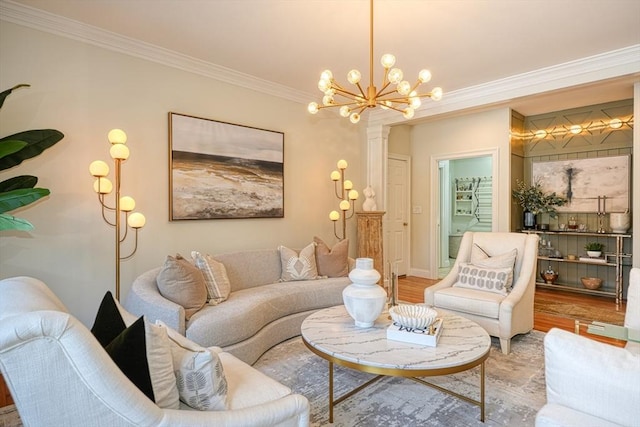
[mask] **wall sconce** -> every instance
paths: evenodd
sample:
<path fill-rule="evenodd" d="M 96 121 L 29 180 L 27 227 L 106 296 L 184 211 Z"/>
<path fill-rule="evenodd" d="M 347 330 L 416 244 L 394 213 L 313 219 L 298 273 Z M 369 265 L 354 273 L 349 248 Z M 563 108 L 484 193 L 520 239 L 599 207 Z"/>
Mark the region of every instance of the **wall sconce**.
<path fill-rule="evenodd" d="M 353 183 L 349 180 L 345 180 L 345 170 L 349 164 L 344 160 L 339 160 L 337 163 L 338 170 L 332 172 L 330 176 L 331 180 L 334 181 L 334 188 L 336 197 L 340 200 L 339 207 L 340 211 L 342 211 L 342 215 L 336 210 L 330 212 L 329 217 L 334 225 L 334 235 L 340 240 L 346 239 L 346 220 L 352 218 L 355 211 L 355 202 L 359 195 L 357 191 L 353 189 Z M 336 223 L 342 217 L 342 237 L 338 236 L 336 228 Z"/>
<path fill-rule="evenodd" d="M 138 230 L 144 226 L 146 221 L 144 215 L 138 212 L 132 212 L 135 207 L 135 202 L 132 197 L 120 195 L 121 187 L 121 165 L 129 156 L 129 150 L 126 144 L 127 137 L 125 132 L 119 129 L 113 129 L 108 134 L 108 139 L 111 144 L 110 153 L 115 165 L 114 184 L 106 177 L 109 173 L 109 167 L 104 161 L 96 160 L 90 164 L 89 169 L 92 176 L 96 178 L 93 188 L 97 195 L 102 208 L 102 216 L 105 222 L 115 228 L 115 278 L 116 284 L 115 291 L 117 300 L 119 301 L 120 287 L 120 262 L 133 256 L 137 249 L 138 239 Z M 135 229 L 135 246 L 129 255 L 121 257 L 121 246 L 127 237 L 129 228 Z M 110 194 L 115 188 L 115 207 L 108 206 L 105 201 L 105 195 Z M 113 212 L 113 219 L 109 220 L 107 216 L 107 211 Z M 124 227 L 122 227 L 122 219 L 124 219 Z"/>

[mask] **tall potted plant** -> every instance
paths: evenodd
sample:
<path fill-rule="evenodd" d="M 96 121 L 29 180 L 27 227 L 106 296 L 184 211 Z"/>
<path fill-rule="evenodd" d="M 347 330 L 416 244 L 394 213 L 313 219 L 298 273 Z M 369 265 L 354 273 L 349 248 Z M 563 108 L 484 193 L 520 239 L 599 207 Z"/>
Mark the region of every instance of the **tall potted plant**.
<path fill-rule="evenodd" d="M 567 199 L 558 195 L 554 192 L 545 194 L 539 181 L 531 185 L 526 184 L 522 181 L 516 180 L 516 189 L 512 190 L 512 195 L 524 210 L 523 225 L 525 229 L 532 229 L 536 227 L 536 216 L 544 212 L 554 219 L 557 215 L 556 207 L 566 205 Z"/>
<path fill-rule="evenodd" d="M 28 221 L 8 214 L 8 212 L 30 204 L 50 194 L 50 190 L 43 188 L 35 188 L 38 178 L 30 175 L 20 175 L 0 182 L 0 230 L 31 230 L 34 226 Z M 16 134 L 0 138 L 0 171 L 19 165 L 23 161 L 41 154 L 44 150 L 54 145 L 64 137 L 62 133 L 53 129 L 41 129 L 24 131 Z M 0 93 L 0 109 L 7 96 L 20 87 L 30 87 L 26 84 L 20 84 Z"/>

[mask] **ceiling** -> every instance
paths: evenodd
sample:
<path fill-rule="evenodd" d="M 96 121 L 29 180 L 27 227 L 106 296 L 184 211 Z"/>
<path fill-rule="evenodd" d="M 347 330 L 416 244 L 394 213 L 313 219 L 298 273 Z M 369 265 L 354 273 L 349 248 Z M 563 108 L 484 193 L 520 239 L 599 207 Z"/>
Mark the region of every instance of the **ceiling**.
<path fill-rule="evenodd" d="M 36 8 L 230 69 L 309 94 L 309 101 L 319 101 L 321 97 L 316 85 L 321 71 L 327 68 L 332 70 L 337 80 L 346 84 L 346 73 L 353 68 L 360 69 L 366 86 L 369 72 L 369 2 L 365 0 L 17 0 L 13 2 Z M 421 68 L 429 68 L 434 76 L 427 89 L 440 85 L 445 93 L 459 90 L 634 45 L 640 44 L 640 0 L 376 0 L 374 4 L 374 66 L 376 83 L 381 79 L 379 59 L 383 53 L 393 53 L 406 78 L 413 82 Z M 637 74 L 599 84 L 510 101 L 510 105 L 523 114 L 528 115 L 633 97 L 633 82 L 640 78 Z"/>

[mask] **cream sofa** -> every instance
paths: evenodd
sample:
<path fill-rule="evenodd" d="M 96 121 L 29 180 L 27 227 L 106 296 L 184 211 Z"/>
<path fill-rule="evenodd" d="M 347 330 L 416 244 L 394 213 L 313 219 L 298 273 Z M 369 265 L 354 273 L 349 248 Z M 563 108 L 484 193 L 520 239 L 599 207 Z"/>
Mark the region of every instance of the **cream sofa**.
<path fill-rule="evenodd" d="M 159 319 L 191 340 L 203 346 L 218 346 L 247 363 L 252 364 L 267 350 L 280 342 L 299 335 L 301 322 L 310 314 L 322 308 L 343 304 L 342 290 L 351 283 L 348 277 L 324 278 L 313 280 L 281 282 L 281 261 L 278 249 L 265 249 L 217 255 L 212 258 L 224 264 L 231 286 L 231 294 L 227 300 L 217 305 L 206 305 L 186 321 L 184 308 L 163 297 L 159 291 L 156 280 L 161 267 L 143 273 L 133 283 L 124 303 L 125 308 L 136 315 L 145 315 L 151 322 Z M 349 259 L 349 270 L 353 267 L 354 259 Z"/>
<path fill-rule="evenodd" d="M 25 426 L 220 426 L 253 427 L 264 426 L 307 426 L 309 422 L 309 404 L 307 399 L 272 379 L 218 348 L 210 348 L 219 355 L 228 386 L 226 411 L 194 411 L 181 402 L 179 409 L 164 409 L 159 407 L 134 385 L 122 372 L 88 329 L 66 310 L 64 305 L 42 281 L 27 277 L 16 277 L 0 280 L 0 368 Z"/>

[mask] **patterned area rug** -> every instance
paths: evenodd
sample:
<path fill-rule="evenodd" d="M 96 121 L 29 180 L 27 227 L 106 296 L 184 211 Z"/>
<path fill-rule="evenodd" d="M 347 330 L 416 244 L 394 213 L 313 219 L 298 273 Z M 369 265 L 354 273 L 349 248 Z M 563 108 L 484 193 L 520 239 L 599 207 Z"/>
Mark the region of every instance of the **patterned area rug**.
<path fill-rule="evenodd" d="M 334 407 L 334 426 L 398 426 L 533 426 L 536 412 L 546 403 L 545 390 L 543 344 L 544 332 L 533 331 L 528 334 L 517 336 L 512 340 L 512 351 L 508 356 L 501 353 L 498 340 L 493 337 L 490 356 L 485 365 L 486 378 L 485 389 L 486 396 L 485 423 L 479 422 L 479 408 L 457 398 L 407 379 L 391 377 L 384 378 Z M 298 336 L 269 350 L 254 366 L 261 371 L 308 398 L 311 405 L 311 426 L 328 426 L 328 362 L 309 351 Z M 479 366 L 469 371 L 448 376 L 427 378 L 427 380 L 466 396 L 479 400 Z M 337 397 L 368 380 L 372 375 L 336 366 L 334 381 Z"/>

